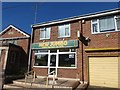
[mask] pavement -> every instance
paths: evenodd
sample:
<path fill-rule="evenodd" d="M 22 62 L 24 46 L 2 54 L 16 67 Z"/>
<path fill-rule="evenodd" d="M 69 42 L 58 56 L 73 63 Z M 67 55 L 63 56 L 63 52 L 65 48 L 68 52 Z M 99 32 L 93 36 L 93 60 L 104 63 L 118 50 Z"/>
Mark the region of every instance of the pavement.
<path fill-rule="evenodd" d="M 46 88 L 46 80 L 42 78 L 36 78 L 35 82 L 33 83 L 31 83 L 31 80 L 27 80 L 26 84 L 25 81 L 25 79 L 21 79 L 13 81 L 14 82 L 10 84 L 6 84 L 5 83 L 4 88 L 3 90 L 15 90 L 13 89 L 18 90 L 18 89 L 22 90 L 26 90 L 30 89 L 34 90 L 38 89 L 41 90 L 52 89 L 50 90 L 56 89 L 60 90 L 63 89 L 68 90 L 72 90 L 76 88 L 78 88 L 76 87 L 80 84 L 78 80 L 71 80 L 59 79 L 61 80 L 58 79 L 55 84 L 56 85 L 52 85 L 52 82 L 49 82 L 48 86 Z"/>

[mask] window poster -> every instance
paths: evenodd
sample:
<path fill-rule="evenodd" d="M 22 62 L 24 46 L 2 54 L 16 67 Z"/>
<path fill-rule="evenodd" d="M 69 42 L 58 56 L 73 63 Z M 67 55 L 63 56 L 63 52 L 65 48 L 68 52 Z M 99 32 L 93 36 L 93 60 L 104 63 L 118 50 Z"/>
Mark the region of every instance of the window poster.
<path fill-rule="evenodd" d="M 69 54 L 69 58 L 74 58 L 74 54 Z"/>

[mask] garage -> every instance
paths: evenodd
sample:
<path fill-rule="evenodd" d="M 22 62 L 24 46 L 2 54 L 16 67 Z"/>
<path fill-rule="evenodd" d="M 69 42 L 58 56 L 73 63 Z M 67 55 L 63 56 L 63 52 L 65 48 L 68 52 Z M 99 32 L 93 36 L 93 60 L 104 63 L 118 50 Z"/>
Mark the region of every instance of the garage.
<path fill-rule="evenodd" d="M 119 57 L 89 57 L 89 84 L 92 86 L 96 86 L 107 87 L 116 88 L 120 87 L 119 84 L 120 86 L 120 80 L 119 75 L 120 75 L 119 71 L 120 73 L 120 68 L 119 64 L 120 62 L 118 58 Z"/>

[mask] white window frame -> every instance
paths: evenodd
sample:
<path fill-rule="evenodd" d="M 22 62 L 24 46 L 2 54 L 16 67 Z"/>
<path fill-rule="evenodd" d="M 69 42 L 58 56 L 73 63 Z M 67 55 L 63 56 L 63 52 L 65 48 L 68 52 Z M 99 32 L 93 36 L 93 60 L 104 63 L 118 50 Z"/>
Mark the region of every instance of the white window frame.
<path fill-rule="evenodd" d="M 119 16 L 115 16 L 115 26 L 116 31 L 120 31 L 120 30 L 117 29 L 117 20 L 116 19 L 119 18 L 120 20 L 120 14 Z"/>
<path fill-rule="evenodd" d="M 34 55 L 44 54 L 42 55 L 47 54 L 48 54 L 48 61 L 47 66 L 36 66 L 35 64 L 35 60 L 34 58 L 33 67 L 34 67 L 47 68 L 48 68 L 49 62 L 49 60 L 50 56 L 49 58 L 50 50 L 47 51 L 49 52 L 38 52 L 33 55 L 36 56 Z"/>
<path fill-rule="evenodd" d="M 114 19 L 115 29 L 114 31 L 110 31 L 100 32 L 99 26 L 100 28 L 99 23 L 99 19 L 95 19 L 97 20 L 96 24 L 97 22 L 98 28 L 97 26 L 98 32 L 93 32 L 93 24 L 96 22 L 92 22 L 92 19 L 91 22 L 91 33 L 94 34 L 99 34 L 104 33 L 113 32 L 120 31 L 120 30 L 117 30 L 117 27 L 116 16 L 113 16 Z"/>
<path fill-rule="evenodd" d="M 72 36 L 71 35 L 71 31 L 70 24 L 62 24 L 64 25 L 59 25 L 58 28 L 58 38 L 63 38 Z M 61 36 L 59 36 L 59 30 L 60 32 L 59 28 L 60 26 L 64 26 L 64 32 L 65 30 L 65 26 L 68 25 L 69 25 L 69 35 Z"/>
<path fill-rule="evenodd" d="M 50 39 L 50 37 L 48 39 L 46 36 L 46 29 L 49 28 L 50 29 L 49 33 L 49 37 L 51 34 L 51 27 L 43 27 L 45 28 L 40 28 L 40 34 L 42 30 L 43 31 L 44 31 L 45 37 L 41 38 L 41 37 L 40 35 L 40 40 Z M 43 29 L 44 29 L 45 30 L 43 30 Z"/>
<path fill-rule="evenodd" d="M 66 68 L 70 69 L 68 68 L 72 69 L 76 69 L 77 67 L 77 54 L 75 50 L 75 52 L 71 52 L 71 48 L 69 51 L 70 52 L 59 52 L 58 54 L 58 58 L 59 58 L 59 54 L 75 54 L 75 67 L 63 67 L 59 66 L 59 59 L 58 60 L 58 68 Z M 77 50 L 77 49 L 76 48 L 76 50 Z"/>
<path fill-rule="evenodd" d="M 48 65 L 46 66 L 35 66 L 34 63 L 35 65 L 35 60 L 34 58 L 33 66 L 33 67 L 38 68 L 49 68 L 49 60 L 51 59 L 49 59 L 51 54 L 56 54 L 58 60 L 55 60 L 57 61 L 57 65 L 56 68 L 60 69 L 58 68 L 69 69 L 77 69 L 77 52 L 76 54 L 77 50 L 77 48 L 75 52 L 70 51 L 72 50 L 70 48 L 68 52 L 59 52 L 59 50 L 58 48 L 56 53 L 50 53 L 50 50 L 47 51 L 49 52 L 39 52 L 38 54 L 38 52 L 33 55 L 42 54 L 48 54 Z M 59 59 L 58 58 L 60 57 L 57 55 L 62 54 L 73 54 L 74 53 L 75 55 L 75 67 L 60 67 L 59 64 Z"/>

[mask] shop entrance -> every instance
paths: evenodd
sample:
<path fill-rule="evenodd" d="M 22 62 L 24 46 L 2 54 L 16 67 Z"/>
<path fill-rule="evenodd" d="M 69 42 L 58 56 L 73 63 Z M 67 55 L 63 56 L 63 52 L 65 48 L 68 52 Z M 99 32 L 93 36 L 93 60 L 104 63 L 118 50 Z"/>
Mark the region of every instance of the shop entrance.
<path fill-rule="evenodd" d="M 51 75 L 50 73 L 54 71 L 55 71 L 55 78 L 57 75 L 57 64 L 58 60 L 57 57 L 57 53 L 51 53 L 50 55 L 49 62 L 49 66 L 48 73 L 50 74 L 49 77 L 53 77 L 53 72 Z"/>

